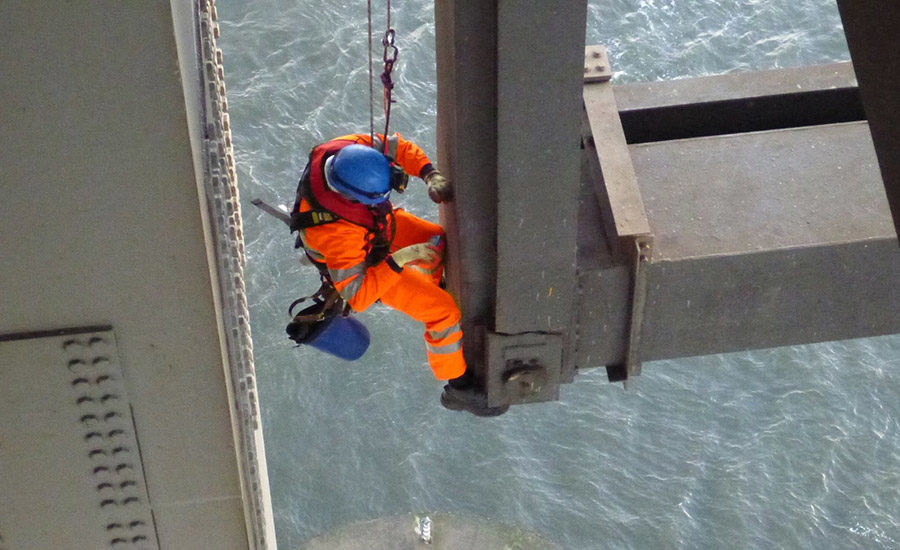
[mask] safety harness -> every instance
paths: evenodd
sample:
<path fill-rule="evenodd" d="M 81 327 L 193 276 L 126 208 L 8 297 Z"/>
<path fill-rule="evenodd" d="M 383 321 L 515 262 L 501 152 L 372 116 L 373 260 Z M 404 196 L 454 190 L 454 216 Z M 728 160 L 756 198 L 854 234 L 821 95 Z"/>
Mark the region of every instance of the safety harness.
<path fill-rule="evenodd" d="M 313 295 L 298 299 L 291 303 L 288 312 L 292 319 L 286 330 L 290 338 L 299 344 L 306 343 L 321 330 L 326 321 L 339 313 L 345 317 L 350 314 L 350 309 L 336 288 L 325 263 L 313 257 L 303 245 L 302 230 L 343 219 L 367 229 L 366 239 L 369 245 L 365 261 L 367 268 L 379 264 L 388 256 L 396 230 L 396 220 L 391 214 L 393 208 L 389 200 L 373 206 L 353 202 L 328 188 L 323 173 L 324 161 L 342 148 L 356 142 L 348 140 L 333 140 L 316 147 L 311 151 L 307 165 L 299 181 L 295 202 L 289 216 L 259 199 L 253 199 L 252 204 L 287 224 L 291 233 L 298 232 L 294 248 L 303 248 L 306 255 L 319 271 L 322 284 Z M 372 76 L 372 6 L 368 1 L 370 140 L 372 147 L 386 155 L 391 161 L 391 188 L 401 193 L 406 189 L 408 175 L 392 161 L 396 150 L 396 139 L 376 137 L 374 127 Z M 384 137 L 388 135 L 393 84 L 391 75 L 399 52 L 394 42 L 395 32 L 391 27 L 391 0 L 387 0 L 387 29 L 382 41 L 384 70 L 381 76 L 385 117 Z M 295 314 L 294 307 L 309 299 L 314 303 Z M 312 208 L 301 213 L 300 208 L 304 198 Z"/>
<path fill-rule="evenodd" d="M 365 262 L 367 267 L 379 264 L 388 256 L 395 231 L 395 219 L 391 214 L 393 207 L 389 201 L 370 206 L 354 202 L 327 187 L 322 169 L 327 158 L 335 154 L 342 148 L 356 142 L 348 140 L 332 140 L 316 147 L 311 151 L 307 165 L 299 181 L 295 200 L 288 223 L 291 233 L 298 232 L 294 248 L 302 248 L 312 263 L 318 268 L 322 285 L 313 295 L 297 299 L 289 307 L 289 315 L 293 318 L 286 328 L 289 338 L 299 344 L 305 343 L 315 336 L 327 320 L 339 314 L 347 317 L 351 311 L 336 288 L 326 264 L 312 256 L 303 246 L 302 231 L 308 228 L 335 222 L 342 219 L 363 227 L 367 230 L 367 240 L 369 244 Z M 314 303 L 294 314 L 295 307 L 309 299 Z M 305 199 L 311 207 L 310 211 L 300 211 L 301 203 Z"/>

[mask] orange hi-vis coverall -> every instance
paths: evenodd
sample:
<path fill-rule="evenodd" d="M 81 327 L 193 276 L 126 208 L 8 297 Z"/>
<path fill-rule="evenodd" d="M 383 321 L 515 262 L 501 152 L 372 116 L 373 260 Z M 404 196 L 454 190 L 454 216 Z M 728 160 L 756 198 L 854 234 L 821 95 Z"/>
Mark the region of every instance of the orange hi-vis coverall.
<path fill-rule="evenodd" d="M 466 370 L 462 349 L 461 313 L 452 296 L 439 287 L 443 270 L 442 256 L 432 265 L 411 264 L 401 267 L 389 256 L 375 265 L 366 265 L 373 236 L 371 229 L 344 219 L 338 219 L 332 222 L 300 229 L 305 250 L 313 260 L 324 263 L 336 288 L 353 310 L 362 312 L 378 300 L 392 308 L 403 312 L 426 325 L 424 336 L 428 360 L 436 379 L 447 380 L 461 376 Z M 435 237 L 445 238 L 443 229 L 438 225 L 419 218 L 393 206 L 388 216 L 387 231 L 394 231 L 389 236 L 389 254 L 410 245 L 428 242 Z M 391 156 L 407 173 L 419 176 L 431 169 L 431 162 L 419 147 L 396 134 L 388 140 Z M 357 143 L 367 145 L 371 143 L 369 135 L 356 134 L 340 137 L 318 147 L 335 147 L 336 142 Z M 308 170 L 323 178 L 325 156 L 321 156 L 318 165 L 309 165 Z M 300 213 L 314 209 L 304 197 L 299 203 Z M 337 193 L 329 189 L 324 193 Z M 311 160 L 316 157 L 314 148 Z"/>

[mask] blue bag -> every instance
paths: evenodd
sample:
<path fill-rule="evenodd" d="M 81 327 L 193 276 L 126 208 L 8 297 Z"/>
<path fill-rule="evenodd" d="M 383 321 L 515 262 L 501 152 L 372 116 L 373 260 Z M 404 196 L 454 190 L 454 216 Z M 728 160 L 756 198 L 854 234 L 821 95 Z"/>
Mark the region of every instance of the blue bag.
<path fill-rule="evenodd" d="M 349 308 L 344 308 L 344 303 L 336 289 L 323 281 L 323 285 L 314 295 L 296 300 L 288 308 L 293 320 L 286 326 L 286 332 L 291 340 L 299 344 L 308 344 L 320 350 L 346 360 L 355 360 L 361 357 L 368 348 L 370 340 L 369 332 L 361 322 L 349 316 Z M 294 307 L 308 299 L 312 299 L 314 303 L 295 315 L 293 311 Z"/>

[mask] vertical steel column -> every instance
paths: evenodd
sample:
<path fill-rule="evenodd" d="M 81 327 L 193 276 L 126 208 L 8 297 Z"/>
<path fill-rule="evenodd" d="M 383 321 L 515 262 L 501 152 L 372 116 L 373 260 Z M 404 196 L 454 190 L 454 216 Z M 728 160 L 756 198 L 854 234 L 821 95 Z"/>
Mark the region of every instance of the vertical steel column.
<path fill-rule="evenodd" d="M 838 5 L 870 129 L 878 158 L 883 181 L 890 205 L 895 228 L 900 235 L 900 91 L 900 58 L 897 54 L 900 39 L 900 2 L 867 2 L 838 0 Z"/>
<path fill-rule="evenodd" d="M 453 0 L 438 0 L 435 4 L 437 81 L 438 85 L 437 149 L 439 166 L 455 185 L 455 200 L 440 206 L 441 222 L 449 236 L 447 273 L 448 289 L 457 299 L 463 314 L 464 351 L 468 365 L 482 379 L 484 374 L 483 334 L 493 328 L 496 270 L 496 221 L 497 213 L 496 164 L 497 134 L 496 105 L 496 58 L 497 8 L 495 2 L 465 2 Z"/>
<path fill-rule="evenodd" d="M 583 72 L 586 0 L 541 3 L 518 1 L 470 2 L 439 0 L 436 4 L 438 95 L 438 153 L 441 166 L 456 184 L 456 201 L 442 208 L 442 220 L 450 236 L 449 286 L 461 302 L 467 361 L 486 386 L 492 403 L 555 398 L 564 340 L 570 330 L 575 281 L 576 221 L 580 159 L 580 112 L 574 107 L 580 103 Z M 547 371 L 537 385 L 515 376 L 516 396 L 502 390 L 515 370 L 521 376 L 523 364 Z"/>
<path fill-rule="evenodd" d="M 570 322 L 575 279 L 576 217 L 580 178 L 580 106 L 583 86 L 586 0 L 568 0 L 561 2 L 500 1 L 498 10 L 497 113 L 498 260 L 496 321 L 495 332 L 506 334 L 533 332 L 565 332 Z"/>

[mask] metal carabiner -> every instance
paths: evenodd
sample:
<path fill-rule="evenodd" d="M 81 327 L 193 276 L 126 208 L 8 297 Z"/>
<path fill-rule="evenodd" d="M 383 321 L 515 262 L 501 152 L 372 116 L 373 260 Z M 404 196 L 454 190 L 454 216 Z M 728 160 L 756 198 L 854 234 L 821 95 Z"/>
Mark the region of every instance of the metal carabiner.
<path fill-rule="evenodd" d="M 392 64 L 397 61 L 398 53 L 398 49 L 395 45 L 394 41 L 395 37 L 395 29 L 388 29 L 385 33 L 382 43 L 384 47 L 383 58 L 383 62 L 386 64 Z M 392 56 L 388 54 L 389 49 L 392 50 Z"/>

